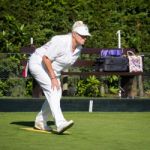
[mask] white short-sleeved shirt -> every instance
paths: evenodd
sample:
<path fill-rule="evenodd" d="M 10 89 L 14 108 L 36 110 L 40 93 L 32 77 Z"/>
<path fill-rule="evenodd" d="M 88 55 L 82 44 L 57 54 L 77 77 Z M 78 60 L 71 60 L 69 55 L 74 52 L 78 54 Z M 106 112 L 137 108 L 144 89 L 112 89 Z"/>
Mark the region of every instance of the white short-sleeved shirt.
<path fill-rule="evenodd" d="M 41 47 L 36 49 L 35 53 L 41 56 L 42 58 L 44 55 L 47 56 L 52 62 L 52 66 L 56 75 L 56 76 L 60 76 L 60 74 L 62 70 L 67 68 L 73 64 L 75 64 L 74 63 L 80 55 L 80 54 L 82 47 L 83 46 L 79 46 L 74 50 L 76 51 L 72 52 L 72 35 L 70 34 L 65 34 L 67 35 L 62 35 L 54 36 L 51 40 Z"/>

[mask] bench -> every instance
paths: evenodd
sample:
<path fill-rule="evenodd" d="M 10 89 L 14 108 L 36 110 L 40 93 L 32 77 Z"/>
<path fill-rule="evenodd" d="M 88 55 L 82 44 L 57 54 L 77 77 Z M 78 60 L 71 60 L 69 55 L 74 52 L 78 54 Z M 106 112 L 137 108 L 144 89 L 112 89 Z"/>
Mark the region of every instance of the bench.
<path fill-rule="evenodd" d="M 121 77 L 120 83 L 121 91 L 121 97 L 130 97 L 143 96 L 143 93 L 142 72 L 136 72 L 132 73 L 128 72 L 96 72 L 91 69 L 91 71 L 84 72 L 78 71 L 64 71 L 62 72 L 62 76 L 65 78 L 67 78 L 67 76 L 82 76 L 86 77 L 92 75 L 94 75 L 98 77 L 103 76 L 105 76 L 116 75 Z M 95 62 L 95 60 L 89 59 L 89 55 L 94 57 L 98 57 L 102 48 L 83 48 L 81 52 L 81 56 L 75 63 L 72 67 L 73 68 L 83 68 L 81 67 L 88 68 L 92 68 Z M 37 84 L 36 85 L 34 80 L 33 97 L 39 97 L 41 94 L 41 90 Z M 35 49 L 35 47 L 33 45 L 22 48 L 21 51 L 22 53 L 31 54 Z M 135 52 L 135 49 L 127 48 L 125 49 L 123 49 L 123 54 L 125 54 L 126 56 L 128 50 Z M 109 50 L 108 47 L 107 50 Z M 104 51 L 104 48 L 103 49 Z M 64 80 L 65 82 L 65 79 Z"/>
<path fill-rule="evenodd" d="M 133 97 L 131 98 L 138 96 L 142 97 L 143 95 L 143 91 L 142 74 L 144 73 L 140 72 L 136 72 L 132 73 L 128 72 L 96 72 L 92 69 L 91 70 L 91 71 L 84 72 L 76 71 L 70 71 L 62 72 L 62 75 L 67 76 L 67 75 L 72 76 L 78 75 L 79 76 L 86 77 L 92 75 L 94 75 L 98 77 L 103 76 L 107 76 L 116 75 L 121 77 L 120 83 L 121 95 L 121 96 L 125 98 L 128 97 Z M 83 48 L 81 52 L 81 59 L 78 59 L 73 66 L 74 67 L 82 68 L 80 67 L 87 68 L 92 68 L 93 66 L 95 63 L 95 59 L 93 60 L 89 59 L 89 57 L 87 56 L 87 59 L 83 57 L 86 56 L 84 55 L 90 55 L 90 57 L 93 55 L 95 55 L 95 58 L 98 58 L 100 54 L 101 50 L 106 50 L 103 48 Z M 126 55 L 127 55 L 127 51 L 131 51 L 135 52 L 135 49 L 127 48 L 125 49 L 123 49 L 123 54 Z M 106 49 L 109 50 L 109 48 Z"/>

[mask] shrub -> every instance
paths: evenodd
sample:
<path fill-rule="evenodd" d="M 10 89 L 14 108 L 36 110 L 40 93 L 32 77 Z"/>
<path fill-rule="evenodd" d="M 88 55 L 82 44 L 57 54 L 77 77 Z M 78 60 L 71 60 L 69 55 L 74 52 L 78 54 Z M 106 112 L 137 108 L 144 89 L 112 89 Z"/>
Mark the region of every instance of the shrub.
<path fill-rule="evenodd" d="M 100 91 L 100 81 L 94 76 L 89 76 L 89 77 L 83 80 L 79 80 L 77 84 L 77 96 L 81 96 L 96 97 L 101 96 Z"/>

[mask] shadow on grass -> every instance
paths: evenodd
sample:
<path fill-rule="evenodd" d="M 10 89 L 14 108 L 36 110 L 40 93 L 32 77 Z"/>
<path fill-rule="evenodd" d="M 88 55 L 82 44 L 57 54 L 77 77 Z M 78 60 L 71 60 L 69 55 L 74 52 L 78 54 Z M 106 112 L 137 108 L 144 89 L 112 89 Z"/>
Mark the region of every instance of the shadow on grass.
<path fill-rule="evenodd" d="M 20 126 L 24 126 L 28 128 L 32 128 L 33 129 L 34 125 L 34 121 L 17 121 L 15 122 L 16 121 L 9 123 L 11 124 Z M 70 135 L 70 132 L 66 132 L 68 131 L 61 133 L 59 133 L 55 130 L 54 130 L 50 131 L 50 132 L 57 135 Z M 48 121 L 47 123 L 49 126 L 54 125 L 55 125 L 55 122 L 53 121 Z M 29 131 L 33 131 L 34 130 L 29 130 Z M 35 130 L 36 130 L 36 129 L 35 128 Z M 39 131 L 39 130 L 38 129 L 38 131 Z M 48 131 L 47 130 L 47 132 L 48 132 Z"/>
<path fill-rule="evenodd" d="M 34 121 L 17 121 L 15 122 L 16 121 L 9 123 L 12 124 L 20 126 L 33 127 L 34 127 Z M 47 124 L 50 125 L 54 125 L 55 124 L 54 121 L 48 121 Z"/>

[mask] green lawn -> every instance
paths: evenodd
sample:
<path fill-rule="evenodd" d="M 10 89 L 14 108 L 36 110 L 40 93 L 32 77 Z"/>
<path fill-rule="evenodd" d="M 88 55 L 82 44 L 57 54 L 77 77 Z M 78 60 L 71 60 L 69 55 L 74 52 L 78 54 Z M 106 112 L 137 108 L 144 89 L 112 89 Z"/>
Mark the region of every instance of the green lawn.
<path fill-rule="evenodd" d="M 138 112 L 134 113 L 130 112 L 99 112 L 95 113 L 77 112 L 68 112 L 64 113 L 65 117 L 69 119 L 73 119 L 75 121 L 75 125 L 69 130 L 72 133 L 69 135 L 61 135 L 41 133 L 34 132 L 22 130 L 21 128 L 26 127 L 31 127 L 36 114 L 35 112 L 20 112 L 2 113 L 1 111 L 0 116 L 0 150 L 150 150 L 150 112 Z"/>

